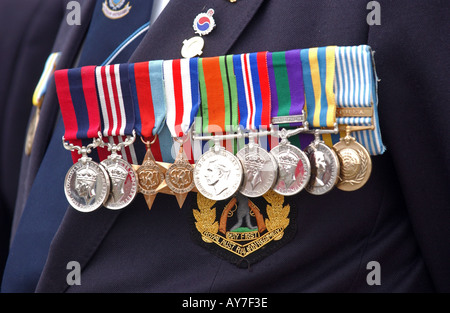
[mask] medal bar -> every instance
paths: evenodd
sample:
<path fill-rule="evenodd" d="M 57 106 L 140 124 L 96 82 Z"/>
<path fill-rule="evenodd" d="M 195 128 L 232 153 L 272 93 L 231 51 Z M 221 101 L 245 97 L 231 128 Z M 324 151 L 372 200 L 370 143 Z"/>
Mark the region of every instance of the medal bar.
<path fill-rule="evenodd" d="M 375 78 L 352 86 L 359 86 L 355 96 L 347 95 L 349 80 L 342 71 L 343 58 L 348 55 L 343 49 L 354 49 L 349 53 L 361 53 L 360 59 L 370 56 L 370 48 L 362 47 L 326 47 L 270 53 L 262 52 L 207 58 L 196 58 L 129 64 L 129 82 L 134 110 L 135 130 L 147 149 L 142 165 L 133 164 L 130 169 L 137 172 L 137 190 L 143 193 L 150 208 L 158 192 L 175 195 L 181 208 L 188 192 L 193 191 L 215 201 L 231 198 L 237 193 L 250 198 L 259 197 L 271 189 L 282 196 L 292 196 L 304 189 L 315 195 L 325 194 L 336 186 L 341 190 L 352 191 L 362 187 L 368 180 L 371 170 L 370 155 L 380 154 L 384 149 L 379 135 Z M 172 161 L 162 160 L 159 133 L 165 124 L 169 130 L 178 153 Z M 133 146 L 135 135 L 119 143 L 111 140 L 99 143 L 98 148 L 107 146 L 110 153 L 102 162 L 113 161 L 117 169 L 118 153 L 125 145 Z M 103 118 L 116 132 L 103 133 L 103 137 L 118 137 L 131 134 L 117 131 L 125 121 L 109 121 L 103 112 Z M 196 152 L 196 164 L 190 164 L 192 147 L 203 147 L 197 142 L 211 141 L 209 150 L 200 154 Z M 73 151 L 85 149 L 74 141 L 64 147 Z M 105 105 L 100 86 L 110 86 L 97 81 L 100 104 Z M 371 142 L 362 141 L 360 133 L 370 134 Z M 115 92 L 108 97 L 120 104 L 125 98 L 115 98 Z M 271 149 L 262 144 L 266 137 L 271 138 Z M 111 181 L 120 173 L 108 170 Z M 87 150 L 80 159 L 85 163 L 88 159 Z M 112 186 L 109 195 L 109 203 L 114 194 Z M 126 68 L 121 65 L 113 65 L 113 69 Z M 199 119 L 199 126 L 195 127 L 194 118 Z M 376 145 L 377 149 L 368 151 L 368 147 Z M 118 87 L 123 83 L 119 80 L 113 84 Z M 108 201 L 102 201 L 103 206 L 109 207 Z M 354 66 L 345 58 L 346 66 Z M 93 138 L 92 134 L 85 137 L 79 139 Z M 114 105 L 106 104 L 106 110 Z"/>

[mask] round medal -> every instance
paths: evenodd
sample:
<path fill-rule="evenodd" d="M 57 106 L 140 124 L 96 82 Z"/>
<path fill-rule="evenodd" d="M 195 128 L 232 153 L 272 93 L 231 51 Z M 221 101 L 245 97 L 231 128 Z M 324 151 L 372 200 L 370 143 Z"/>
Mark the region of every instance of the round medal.
<path fill-rule="evenodd" d="M 338 188 L 344 191 L 353 191 L 362 187 L 369 179 L 372 169 L 372 164 L 370 155 L 367 150 L 352 137 L 347 138 L 343 138 L 337 143 L 334 146 L 340 162 L 340 173 L 337 188 Z"/>
<path fill-rule="evenodd" d="M 191 191 L 195 186 L 193 178 L 193 173 L 194 169 L 192 165 L 187 161 L 183 159 L 174 161 L 176 162 L 170 166 L 165 175 L 166 183 L 170 190 L 177 194 L 183 194 Z"/>
<path fill-rule="evenodd" d="M 316 142 L 318 143 L 313 143 L 306 147 L 305 152 L 309 159 L 311 166 L 311 175 L 309 183 L 306 185 L 305 189 L 310 193 L 316 195 L 322 195 L 332 190 L 336 183 L 340 172 L 340 166 L 338 158 L 335 152 L 325 144 L 322 142 Z"/>
<path fill-rule="evenodd" d="M 121 158 L 107 158 L 100 163 L 108 172 L 111 182 L 111 190 L 108 198 L 104 205 L 106 208 L 115 210 L 124 208 L 133 201 L 137 193 L 138 186 L 136 173 L 129 163 Z"/>
<path fill-rule="evenodd" d="M 280 144 L 272 149 L 270 152 L 274 157 L 278 164 L 278 178 L 274 187 L 274 191 L 282 195 L 291 196 L 300 192 L 307 184 L 311 175 L 311 167 L 308 158 L 302 150 L 290 144 Z"/>
<path fill-rule="evenodd" d="M 215 201 L 224 200 L 234 195 L 238 190 L 241 184 L 243 176 L 243 172 L 242 166 L 238 158 L 231 153 L 220 147 L 218 151 L 214 151 L 214 148 L 204 153 L 198 161 L 194 170 L 194 179 L 195 185 L 200 193 L 207 198 Z"/>
<path fill-rule="evenodd" d="M 263 195 L 273 187 L 277 178 L 278 168 L 277 163 L 274 157 L 264 149 L 257 145 L 251 147 L 247 145 L 236 154 L 236 155 L 241 162 L 243 167 L 244 176 L 243 183 L 239 191 L 244 195 L 248 197 L 258 197 Z"/>
<path fill-rule="evenodd" d="M 105 202 L 109 195 L 110 189 L 110 179 L 105 169 L 100 165 L 90 160 L 76 162 L 68 171 L 65 178 L 64 189 L 66 197 L 70 205 L 75 209 L 81 212 L 91 212 L 98 208 Z"/>

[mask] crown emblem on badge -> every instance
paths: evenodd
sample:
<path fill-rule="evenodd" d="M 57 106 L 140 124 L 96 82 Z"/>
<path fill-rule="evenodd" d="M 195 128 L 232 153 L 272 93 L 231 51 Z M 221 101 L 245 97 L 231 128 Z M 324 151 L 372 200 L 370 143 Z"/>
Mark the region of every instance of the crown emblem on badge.
<path fill-rule="evenodd" d="M 116 167 L 109 170 L 109 174 L 112 179 L 117 180 L 124 180 L 127 178 L 128 174 L 127 172 L 120 168 Z"/>
<path fill-rule="evenodd" d="M 279 164 L 296 166 L 298 163 L 298 158 L 290 153 L 286 154 L 284 154 L 280 155 L 278 159 L 279 163 Z"/>
<path fill-rule="evenodd" d="M 97 180 L 97 173 L 96 173 L 92 170 L 86 168 L 81 170 L 76 173 L 76 177 L 78 180 L 94 182 Z"/>
<path fill-rule="evenodd" d="M 261 156 L 257 155 L 246 155 L 244 159 L 245 163 L 251 167 L 254 168 L 260 169 L 264 166 L 265 162 L 265 161 Z"/>
<path fill-rule="evenodd" d="M 128 14 L 131 8 L 130 3 L 131 2 L 129 2 L 125 4 L 125 0 L 105 0 L 102 5 L 102 11 L 107 18 L 112 19 L 119 19 L 123 17 Z"/>

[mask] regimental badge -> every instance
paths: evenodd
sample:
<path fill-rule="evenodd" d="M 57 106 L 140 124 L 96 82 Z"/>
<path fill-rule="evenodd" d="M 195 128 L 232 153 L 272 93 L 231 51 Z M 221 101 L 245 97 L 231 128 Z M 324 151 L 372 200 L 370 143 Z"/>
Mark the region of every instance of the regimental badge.
<path fill-rule="evenodd" d="M 193 212 L 193 226 L 197 231 L 192 232 L 195 241 L 215 254 L 239 266 L 244 268 L 261 260 L 291 240 L 296 233 L 296 211 L 292 204 L 285 203 L 284 196 L 270 190 L 261 197 L 250 199 L 239 193 L 230 199 L 219 201 L 210 200 L 197 192 L 197 201 L 194 205 Z"/>
<path fill-rule="evenodd" d="M 102 11 L 107 18 L 112 19 L 119 19 L 123 17 L 128 14 L 132 7 L 130 6 L 130 2 L 125 3 L 126 0 L 105 0 L 103 3 L 102 7 Z"/>

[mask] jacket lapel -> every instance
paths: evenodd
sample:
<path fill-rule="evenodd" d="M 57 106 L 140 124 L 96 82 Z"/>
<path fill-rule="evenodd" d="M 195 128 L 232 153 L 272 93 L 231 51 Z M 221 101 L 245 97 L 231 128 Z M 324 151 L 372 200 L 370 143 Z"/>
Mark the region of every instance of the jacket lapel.
<path fill-rule="evenodd" d="M 46 150 L 51 137 L 59 109 L 54 81 L 50 80 L 47 90 L 47 95 L 42 105 L 41 109 L 40 120 L 36 131 L 36 135 L 31 154 L 27 159 L 26 176 L 22 187 L 24 196 L 27 197 Z M 65 19 L 63 19 L 52 52 L 61 52 L 61 56 L 56 68 L 57 69 L 71 68 L 75 62 L 83 40 L 89 25 L 89 21 L 95 5 L 95 1 L 83 1 L 81 7 L 81 21 L 80 25 L 69 25 Z"/>
<path fill-rule="evenodd" d="M 176 59 L 181 58 L 181 50 L 183 41 L 197 35 L 192 28 L 194 18 L 201 12 L 206 12 L 210 7 L 216 11 L 214 17 L 217 27 L 209 34 L 204 36 L 205 44 L 201 57 L 225 55 L 257 11 L 263 0 L 241 1 L 234 3 L 222 0 L 192 0 L 188 1 L 180 0 L 171 0 L 165 9 L 151 27 L 130 59 L 130 62 L 141 62 L 158 59 Z M 87 214 L 78 212 L 69 207 L 51 245 L 48 258 L 36 290 L 38 292 L 64 292 L 68 287 L 66 280 L 68 271 L 63 265 L 72 260 L 77 260 L 83 269 L 91 258 L 114 223 L 121 211 L 113 211 L 102 208 L 92 213 Z"/>
<path fill-rule="evenodd" d="M 250 21 L 264 0 L 238 1 L 234 3 L 224 0 L 192 0 L 188 1 L 178 0 L 171 0 L 167 6 L 149 30 L 146 36 L 129 61 L 136 62 L 160 59 L 176 59 L 181 58 L 181 50 L 184 40 L 198 35 L 194 31 L 192 26 L 195 18 L 198 14 L 206 11 L 211 8 L 215 10 L 214 18 L 216 23 L 216 27 L 210 34 L 203 36 L 205 43 L 201 57 L 208 57 L 222 55 L 226 54 L 230 48 Z"/>

